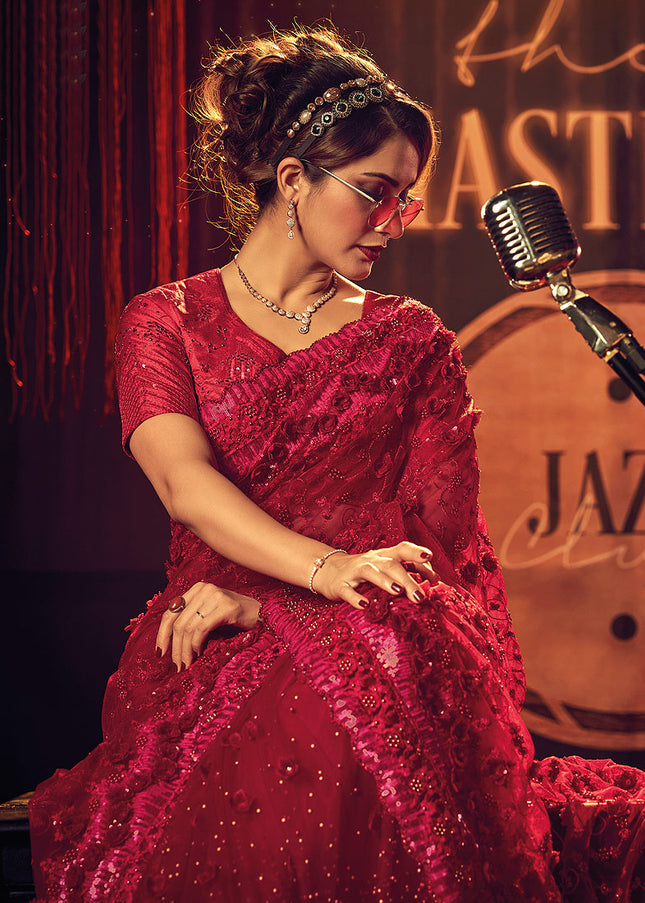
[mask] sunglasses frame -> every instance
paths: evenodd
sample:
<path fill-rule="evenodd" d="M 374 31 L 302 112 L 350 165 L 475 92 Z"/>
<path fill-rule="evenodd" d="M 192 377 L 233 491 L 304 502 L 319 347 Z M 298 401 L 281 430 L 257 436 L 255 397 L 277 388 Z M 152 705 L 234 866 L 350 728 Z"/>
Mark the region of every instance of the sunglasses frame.
<path fill-rule="evenodd" d="M 376 198 L 323 167 L 302 158 L 302 162 L 325 173 L 341 183 L 352 189 L 363 197 L 371 201 L 373 205 L 367 216 L 368 224 L 373 228 L 377 228 L 389 224 L 396 214 L 398 210 L 402 217 L 407 207 L 412 203 L 416 201 L 421 201 L 421 207 L 415 212 L 413 217 L 407 223 L 401 222 L 404 228 L 412 222 L 416 217 L 420 213 L 425 209 L 422 199 L 413 197 L 409 197 L 406 201 L 395 195 L 389 196 L 382 198 Z M 370 221 L 374 213 L 383 202 L 392 199 L 396 200 L 398 205 L 386 219 L 382 222 L 374 224 Z"/>

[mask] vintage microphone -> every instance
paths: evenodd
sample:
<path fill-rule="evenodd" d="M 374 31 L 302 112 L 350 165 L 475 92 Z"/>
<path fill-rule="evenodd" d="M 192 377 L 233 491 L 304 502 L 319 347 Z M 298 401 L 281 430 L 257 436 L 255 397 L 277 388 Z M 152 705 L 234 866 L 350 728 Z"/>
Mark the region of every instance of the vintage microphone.
<path fill-rule="evenodd" d="M 607 308 L 573 286 L 568 271 L 580 255 L 581 249 L 556 191 L 545 183 L 527 182 L 504 189 L 489 199 L 482 208 L 482 218 L 503 270 L 512 287 L 528 291 L 547 285 L 558 304 L 597 355 L 606 361 L 629 387 L 637 398 L 645 405 L 645 351 L 634 337 L 628 326 Z"/>

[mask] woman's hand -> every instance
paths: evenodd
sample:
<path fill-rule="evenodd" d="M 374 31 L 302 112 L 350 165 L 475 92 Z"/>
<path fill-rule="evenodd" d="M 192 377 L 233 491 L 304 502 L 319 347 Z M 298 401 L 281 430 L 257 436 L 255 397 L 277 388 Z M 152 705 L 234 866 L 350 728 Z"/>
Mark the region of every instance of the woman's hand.
<path fill-rule="evenodd" d="M 418 574 L 433 585 L 440 582 L 430 563 L 432 552 L 428 549 L 409 542 L 401 542 L 394 546 L 358 554 L 337 553 L 329 557 L 315 575 L 313 583 L 314 589 L 330 601 L 345 601 L 357 608 L 365 608 L 368 602 L 355 588 L 364 583 L 370 583 L 394 595 L 405 595 L 410 601 L 418 603 L 424 600 L 425 594 L 403 564 L 412 565 Z"/>
<path fill-rule="evenodd" d="M 157 652 L 159 656 L 165 655 L 170 645 L 172 660 L 179 671 L 187 668 L 200 653 L 205 640 L 209 633 L 222 625 L 232 625 L 248 630 L 255 626 L 259 617 L 260 603 L 256 600 L 229 590 L 223 589 L 209 583 L 200 582 L 195 584 L 180 597 L 172 601 L 171 605 L 181 599 L 185 600 L 185 608 L 173 611 L 170 608 L 163 614 L 156 641 Z"/>

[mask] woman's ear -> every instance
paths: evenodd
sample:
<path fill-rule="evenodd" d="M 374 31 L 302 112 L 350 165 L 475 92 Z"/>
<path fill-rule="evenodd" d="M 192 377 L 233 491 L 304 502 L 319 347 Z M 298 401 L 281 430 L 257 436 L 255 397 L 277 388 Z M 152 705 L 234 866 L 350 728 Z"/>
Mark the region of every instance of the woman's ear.
<path fill-rule="evenodd" d="M 302 162 L 294 157 L 285 157 L 279 162 L 276 172 L 277 190 L 287 202 L 292 200 L 296 203 L 304 183 L 304 168 Z"/>

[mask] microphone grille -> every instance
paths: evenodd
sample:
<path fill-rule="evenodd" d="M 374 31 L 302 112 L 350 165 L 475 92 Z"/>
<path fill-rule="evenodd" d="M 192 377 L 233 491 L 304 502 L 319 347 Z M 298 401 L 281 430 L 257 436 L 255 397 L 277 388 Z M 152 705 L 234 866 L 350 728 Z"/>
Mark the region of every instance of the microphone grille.
<path fill-rule="evenodd" d="M 579 244 L 563 208 L 557 193 L 550 185 L 538 182 L 527 182 L 505 189 L 488 200 L 482 209 L 482 216 L 490 238 L 506 276 L 512 286 L 525 290 L 535 289 L 547 283 L 547 275 L 563 269 L 574 264 L 581 252 Z"/>

